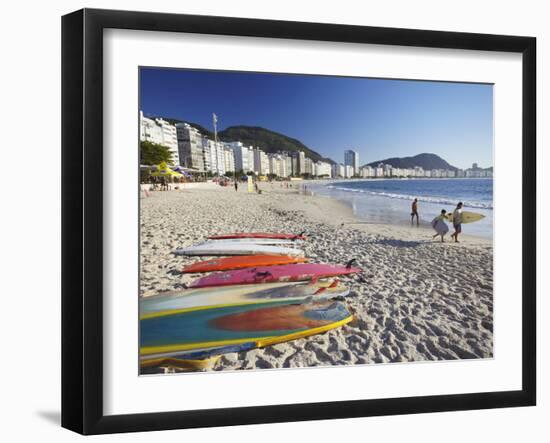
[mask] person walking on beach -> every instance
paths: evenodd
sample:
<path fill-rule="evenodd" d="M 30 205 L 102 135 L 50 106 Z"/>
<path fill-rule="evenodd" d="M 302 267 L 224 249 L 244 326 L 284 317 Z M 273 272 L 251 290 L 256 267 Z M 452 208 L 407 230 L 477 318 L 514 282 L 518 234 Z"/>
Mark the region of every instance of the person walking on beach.
<path fill-rule="evenodd" d="M 454 231 L 450 238 L 455 238 L 455 242 L 459 242 L 458 240 L 458 236 L 461 232 L 462 216 L 462 211 L 463 203 L 459 202 L 453 212 L 453 225 Z"/>
<path fill-rule="evenodd" d="M 444 242 L 444 237 L 449 230 L 449 229 L 446 223 L 447 218 L 446 215 L 446 210 L 442 208 L 441 214 L 433 219 L 431 223 L 432 227 L 437 233 L 431 238 L 434 239 L 438 236 L 442 237 L 441 238 L 441 242 Z"/>
<path fill-rule="evenodd" d="M 234 186 L 236 193 L 238 190 L 238 183 L 236 179 L 234 181 Z"/>
<path fill-rule="evenodd" d="M 415 198 L 412 204 L 411 211 L 411 225 L 413 225 L 415 216 L 416 216 L 416 223 L 418 227 L 419 225 L 418 205 L 418 200 L 419 199 Z"/>

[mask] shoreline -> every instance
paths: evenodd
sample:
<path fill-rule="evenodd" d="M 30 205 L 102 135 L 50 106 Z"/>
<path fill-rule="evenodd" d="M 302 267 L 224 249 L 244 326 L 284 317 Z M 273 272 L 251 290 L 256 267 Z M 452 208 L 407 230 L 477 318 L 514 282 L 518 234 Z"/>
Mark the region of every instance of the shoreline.
<path fill-rule="evenodd" d="M 261 194 L 248 194 L 243 184 L 236 193 L 233 188 L 197 187 L 175 191 L 156 191 L 141 199 L 140 295 L 147 296 L 180 289 L 198 276 L 179 273 L 184 265 L 196 262 L 200 258 L 176 257 L 171 253 L 174 249 L 191 245 L 214 233 L 240 231 L 308 232 L 305 254 L 314 262 L 343 264 L 353 257 L 363 271 L 362 277 L 344 278 L 340 281 L 352 290 L 344 302 L 356 319 L 350 324 L 323 334 L 246 352 L 223 355 L 212 370 L 230 370 L 360 364 L 474 358 L 493 358 L 492 315 L 492 266 L 493 248 L 490 240 L 464 235 L 464 242 L 456 244 L 431 241 L 431 229 L 384 224 L 366 224 L 355 216 L 350 206 L 330 197 L 299 193 L 299 185 L 289 189 L 280 187 L 279 183 L 260 182 Z"/>
<path fill-rule="evenodd" d="M 434 233 L 430 221 L 439 214 L 440 206 L 448 206 L 448 204 L 426 201 L 419 197 L 421 223 L 419 228 L 411 225 L 409 216 L 411 199 L 401 198 L 394 198 L 389 196 L 374 193 L 353 191 L 346 191 L 328 188 L 329 183 L 316 182 L 312 185 L 312 189 L 307 191 L 316 196 L 321 196 L 335 200 L 346 205 L 350 208 L 357 223 L 394 226 L 403 229 L 407 227 L 428 233 Z M 475 239 L 486 240 L 492 243 L 494 236 L 494 228 L 492 224 L 493 208 L 472 208 L 466 207 L 466 209 L 486 215 L 487 219 L 484 225 L 490 225 L 491 229 L 487 231 L 488 227 L 476 225 L 467 225 L 462 229 L 467 233 L 459 235 L 461 239 L 471 241 Z M 452 224 L 448 223 L 450 230 L 448 240 L 452 231 Z M 390 223 L 390 219 L 395 221 Z"/>

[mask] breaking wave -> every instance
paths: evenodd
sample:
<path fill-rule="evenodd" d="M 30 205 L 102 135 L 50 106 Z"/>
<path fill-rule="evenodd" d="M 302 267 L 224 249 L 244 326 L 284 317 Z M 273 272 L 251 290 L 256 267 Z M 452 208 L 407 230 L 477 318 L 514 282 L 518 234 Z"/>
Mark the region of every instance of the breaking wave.
<path fill-rule="evenodd" d="M 363 189 L 350 188 L 342 186 L 328 185 L 327 188 L 340 191 L 358 193 L 403 200 L 412 200 L 417 197 L 420 202 L 424 202 L 445 205 L 455 205 L 457 201 L 457 198 L 434 197 L 394 193 L 379 191 L 374 191 Z M 466 207 L 484 209 L 493 209 L 493 203 L 463 200 L 464 206 Z"/>

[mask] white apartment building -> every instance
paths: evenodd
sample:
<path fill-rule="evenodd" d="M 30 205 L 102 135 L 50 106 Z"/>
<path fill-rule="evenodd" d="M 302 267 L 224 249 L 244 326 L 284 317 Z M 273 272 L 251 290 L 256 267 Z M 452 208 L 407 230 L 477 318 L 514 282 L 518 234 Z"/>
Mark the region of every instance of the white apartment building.
<path fill-rule="evenodd" d="M 207 165 L 207 170 L 211 171 L 213 174 L 224 175 L 226 171 L 225 166 L 225 148 L 223 142 L 216 142 L 205 138 L 206 142 L 205 157 Z"/>
<path fill-rule="evenodd" d="M 280 158 L 275 154 L 268 154 L 269 164 L 269 170 L 271 174 L 280 175 Z"/>
<path fill-rule="evenodd" d="M 234 155 L 234 166 L 238 172 L 239 171 L 242 170 L 245 174 L 250 171 L 254 171 L 253 162 L 254 164 L 253 157 L 254 159 L 253 153 L 251 149 L 243 145 L 243 142 L 231 142 L 225 143 L 225 146 L 233 151 Z"/>
<path fill-rule="evenodd" d="M 229 172 L 234 173 L 236 172 L 235 161 L 234 151 L 230 148 L 224 147 L 223 152 L 224 150 L 225 168 L 225 172 L 227 173 Z"/>
<path fill-rule="evenodd" d="M 355 171 L 353 166 L 349 165 L 344 165 L 344 177 L 346 178 L 350 178 L 354 176 Z"/>
<path fill-rule="evenodd" d="M 414 168 L 414 177 L 424 177 L 424 171 L 422 167 L 416 166 Z"/>
<path fill-rule="evenodd" d="M 309 174 L 314 175 L 313 165 L 313 161 L 310 158 L 306 157 L 305 158 L 304 162 L 305 168 L 305 174 Z"/>
<path fill-rule="evenodd" d="M 282 157 L 284 158 L 285 166 L 285 177 L 289 177 L 293 175 L 293 164 L 292 160 L 293 160 L 291 156 L 287 154 L 286 154 Z"/>
<path fill-rule="evenodd" d="M 266 153 L 257 147 L 254 151 L 254 172 L 258 175 L 266 175 L 270 173 L 269 159 Z"/>
<path fill-rule="evenodd" d="M 329 178 L 333 177 L 332 176 L 332 165 L 327 162 L 319 161 L 315 163 L 315 175 L 318 176 L 326 176 Z"/>
<path fill-rule="evenodd" d="M 345 166 L 341 163 L 338 166 L 338 176 L 344 178 L 345 178 L 346 174 Z"/>
<path fill-rule="evenodd" d="M 248 151 L 248 172 L 252 172 L 256 171 L 255 158 L 253 146 L 249 146 Z"/>
<path fill-rule="evenodd" d="M 172 163 L 175 165 L 180 165 L 177 135 L 176 127 L 161 118 L 153 119 L 144 116 L 142 111 L 140 111 L 140 141 L 147 141 L 167 147 L 171 153 L 172 159 Z"/>
<path fill-rule="evenodd" d="M 375 172 L 373 167 L 369 166 L 365 166 L 361 171 L 361 176 L 364 178 L 371 178 L 375 176 Z"/>
<path fill-rule="evenodd" d="M 179 164 L 186 167 L 196 169 L 199 171 L 206 171 L 204 148 L 204 138 L 200 132 L 195 128 L 186 123 L 176 123 L 176 128 L 179 156 Z"/>
<path fill-rule="evenodd" d="M 302 151 L 298 151 L 297 157 L 298 159 L 298 175 L 304 174 L 307 173 L 306 170 L 306 160 L 305 153 Z"/>

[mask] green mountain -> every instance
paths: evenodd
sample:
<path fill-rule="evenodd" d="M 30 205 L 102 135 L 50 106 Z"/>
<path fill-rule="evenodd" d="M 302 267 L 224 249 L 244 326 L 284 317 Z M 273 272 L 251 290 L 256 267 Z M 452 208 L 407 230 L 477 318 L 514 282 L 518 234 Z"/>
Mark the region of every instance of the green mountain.
<path fill-rule="evenodd" d="M 388 164 L 395 168 L 414 168 L 415 166 L 422 167 L 424 170 L 441 169 L 453 170 L 455 171 L 459 169 L 451 165 L 446 161 L 437 155 L 429 153 L 424 153 L 409 157 L 395 157 L 377 161 L 369 163 L 363 166 L 370 166 L 375 167 L 381 163 Z"/>
<path fill-rule="evenodd" d="M 303 151 L 305 155 L 315 161 L 325 161 L 332 164 L 335 163 L 332 159 L 325 158 L 321 155 L 298 140 L 265 128 L 253 126 L 231 126 L 218 133 L 218 139 L 227 142 L 239 141 L 246 145 L 250 145 L 258 147 L 267 153 L 275 153 L 279 151 L 295 152 L 296 151 Z M 196 123 L 170 118 L 162 117 L 171 124 L 182 123 L 187 123 L 195 128 L 210 139 L 214 139 L 213 132 Z"/>
<path fill-rule="evenodd" d="M 268 153 L 274 153 L 278 151 L 286 151 L 291 152 L 300 151 L 304 151 L 306 156 L 315 161 L 326 161 L 334 164 L 334 161 L 324 157 L 298 140 L 287 136 L 261 127 L 247 126 L 231 126 L 217 134 L 222 141 L 240 141 L 246 145 L 256 146 Z"/>

